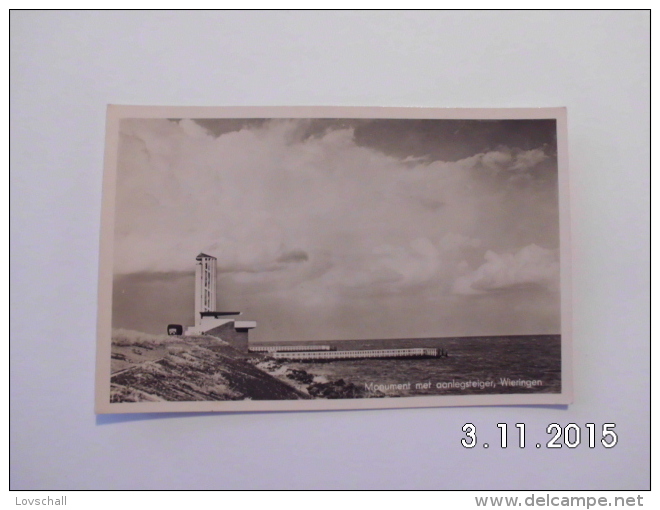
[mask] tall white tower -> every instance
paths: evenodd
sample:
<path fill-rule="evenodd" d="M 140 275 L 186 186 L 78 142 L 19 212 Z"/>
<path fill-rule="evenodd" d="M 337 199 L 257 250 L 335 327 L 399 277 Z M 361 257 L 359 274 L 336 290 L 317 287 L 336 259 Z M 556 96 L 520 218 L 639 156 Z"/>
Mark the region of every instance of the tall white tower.
<path fill-rule="evenodd" d="M 214 257 L 201 252 L 196 258 L 195 283 L 195 327 L 201 326 L 201 312 L 215 311 L 216 307 L 216 269 L 217 259 Z"/>

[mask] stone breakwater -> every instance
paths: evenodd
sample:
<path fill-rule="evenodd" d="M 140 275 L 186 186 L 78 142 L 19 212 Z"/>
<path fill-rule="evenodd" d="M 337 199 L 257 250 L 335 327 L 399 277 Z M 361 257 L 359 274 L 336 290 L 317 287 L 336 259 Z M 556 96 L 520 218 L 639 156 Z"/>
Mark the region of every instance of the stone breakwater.
<path fill-rule="evenodd" d="M 366 398 L 383 397 L 386 395 L 367 391 L 362 387 L 350 382 L 346 381 L 342 378 L 331 380 L 324 376 L 316 376 L 302 369 L 291 368 L 281 361 L 272 359 L 268 360 L 259 359 L 255 361 L 257 367 L 264 371 L 281 380 L 293 385 L 298 390 L 308 395 L 312 398 L 338 399 L 353 398 Z"/>

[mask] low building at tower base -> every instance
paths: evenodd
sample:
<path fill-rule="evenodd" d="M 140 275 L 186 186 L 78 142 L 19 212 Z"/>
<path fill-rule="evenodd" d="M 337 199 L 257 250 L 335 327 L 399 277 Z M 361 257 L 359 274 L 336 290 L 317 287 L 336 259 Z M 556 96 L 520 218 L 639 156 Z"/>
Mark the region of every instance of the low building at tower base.
<path fill-rule="evenodd" d="M 186 328 L 185 336 L 209 335 L 217 337 L 234 347 L 242 352 L 248 352 L 248 331 L 256 327 L 256 321 L 238 321 L 233 319 L 209 317 L 202 317 L 199 326 L 193 326 Z"/>

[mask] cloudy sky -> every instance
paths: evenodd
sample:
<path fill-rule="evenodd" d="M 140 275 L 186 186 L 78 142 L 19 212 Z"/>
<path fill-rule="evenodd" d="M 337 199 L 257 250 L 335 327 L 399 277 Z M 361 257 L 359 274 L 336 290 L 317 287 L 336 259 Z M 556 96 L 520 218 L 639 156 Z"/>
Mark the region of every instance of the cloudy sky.
<path fill-rule="evenodd" d="M 555 122 L 550 120 L 469 121 L 465 120 L 307 119 L 126 119 L 121 122 L 117 178 L 113 326 L 163 333 L 168 322 L 192 324 L 194 256 L 203 251 L 218 258 L 218 309 L 243 311 L 242 318 L 259 322 L 250 337 L 256 341 L 559 333 L 559 235 Z"/>

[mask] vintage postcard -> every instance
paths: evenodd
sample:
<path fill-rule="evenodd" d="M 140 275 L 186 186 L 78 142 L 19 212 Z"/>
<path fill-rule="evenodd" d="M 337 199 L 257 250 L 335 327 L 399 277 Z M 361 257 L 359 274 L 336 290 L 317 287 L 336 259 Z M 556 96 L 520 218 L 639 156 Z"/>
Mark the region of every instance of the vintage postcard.
<path fill-rule="evenodd" d="M 96 403 L 97 413 L 351 409 L 518 404 L 569 404 L 572 400 L 570 276 L 566 115 L 564 108 L 466 109 L 314 107 L 178 107 L 110 106 L 108 110 L 101 238 Z"/>

